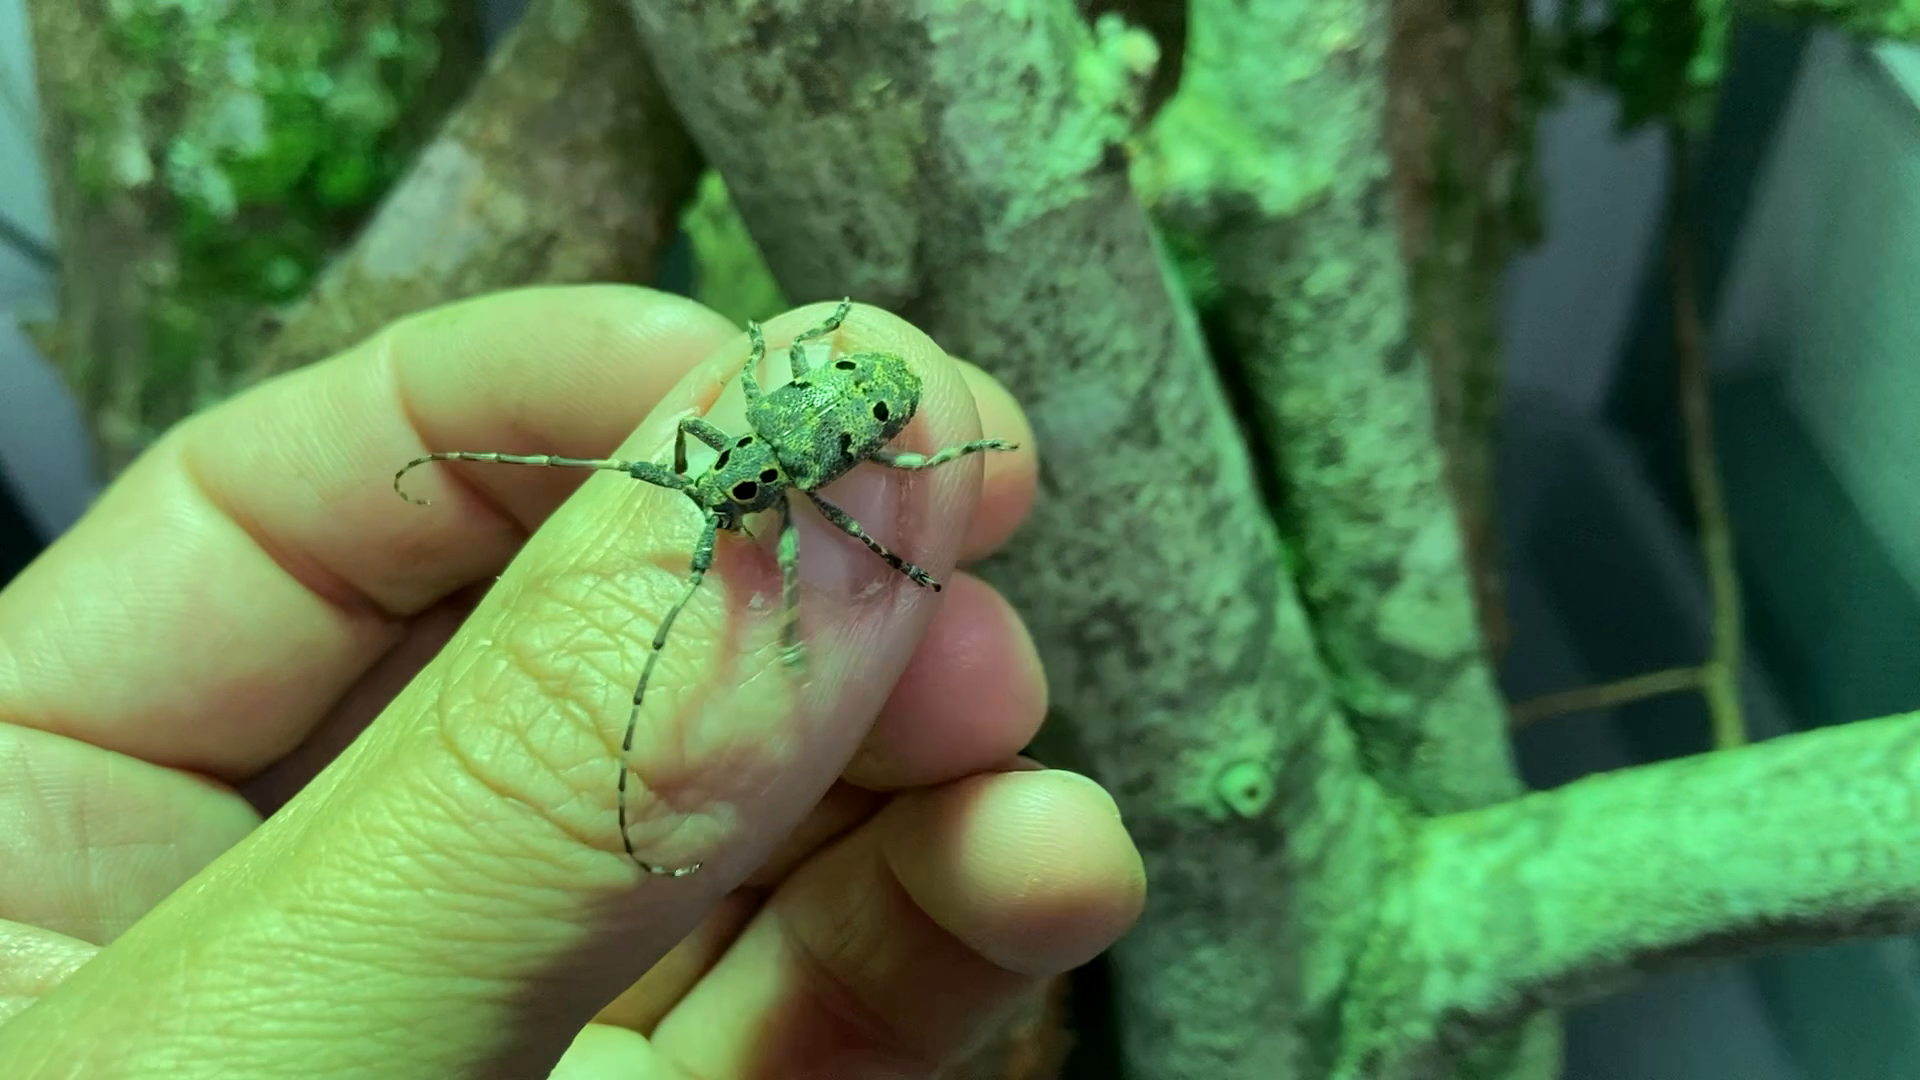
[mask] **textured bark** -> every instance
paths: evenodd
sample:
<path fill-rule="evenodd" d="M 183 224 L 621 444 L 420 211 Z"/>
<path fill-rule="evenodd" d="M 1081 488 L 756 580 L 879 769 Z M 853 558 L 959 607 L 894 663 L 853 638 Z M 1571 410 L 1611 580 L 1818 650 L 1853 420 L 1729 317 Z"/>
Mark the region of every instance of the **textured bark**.
<path fill-rule="evenodd" d="M 43 123 L 42 142 L 62 255 L 59 324 L 41 336 L 92 423 L 105 469 L 116 473 L 161 431 L 194 409 L 229 395 L 261 337 L 263 313 L 301 294 L 328 255 L 343 245 L 416 147 L 464 90 L 479 62 L 481 43 L 473 5 L 405 0 L 202 5 L 143 0 L 32 0 L 29 6 Z"/>
<path fill-rule="evenodd" d="M 534 0 L 468 96 L 395 186 L 355 244 L 328 267 L 253 366 L 259 378 L 331 355 L 408 313 L 494 290 L 525 285 L 604 281 L 651 282 L 698 172 L 697 155 L 663 98 L 619 0 Z"/>
<path fill-rule="evenodd" d="M 1498 296 L 1509 260 L 1535 233 L 1531 160 L 1539 62 L 1528 56 L 1528 11 L 1521 0 L 1463 6 L 1439 0 L 1393 0 L 1388 57 L 1387 142 L 1391 157 L 1402 252 L 1409 270 L 1417 337 L 1429 357 L 1434 387 L 1436 437 L 1445 454 L 1488 653 L 1502 655 L 1508 634 L 1495 503 L 1494 454 L 1501 400 Z"/>
<path fill-rule="evenodd" d="M 1341 703 L 1358 736 L 1364 763 L 1388 792 L 1423 814 L 1484 805 L 1521 790 L 1510 756 L 1504 709 L 1479 632 L 1471 580 L 1435 423 L 1433 388 L 1402 252 L 1387 136 L 1389 0 L 1326 0 L 1249 8 L 1233 0 L 1193 0 L 1185 83 L 1156 122 L 1137 173 L 1161 220 L 1211 257 L 1217 308 L 1258 428 L 1283 521 L 1297 545 L 1299 578 Z"/>
<path fill-rule="evenodd" d="M 1426 827 L 1406 876 L 1393 888 L 1365 977 L 1369 986 L 1399 986 L 1406 993 L 1368 995 L 1374 1014 L 1355 1029 L 1377 1033 L 1374 1042 L 1349 1047 L 1363 1077 L 1435 1076 L 1461 1045 L 1539 1009 L 1569 1006 L 1613 993 L 1652 972 L 1784 947 L 1915 931 L 1920 922 L 1920 713 L 1797 734 L 1750 746 L 1604 774 L 1507 803 L 1435 821 Z"/>
<path fill-rule="evenodd" d="M 1403 836 L 1403 818 L 1358 766 L 1353 739 L 1335 704 L 1245 448 L 1184 299 L 1178 295 L 1127 179 L 1125 151 L 1140 42 L 1110 36 L 1099 49 L 1069 1 L 827 0 L 808 4 L 635 0 L 632 5 L 663 82 L 708 160 L 719 170 L 787 296 L 796 303 L 848 294 L 892 309 L 1001 378 L 1029 410 L 1042 460 L 1042 496 L 1014 549 L 982 569 L 1024 613 L 1044 656 L 1057 709 L 1120 804 L 1154 883 L 1143 920 L 1114 950 L 1120 1029 L 1130 1068 L 1143 1077 L 1202 1076 L 1222 1080 L 1324 1075 L 1336 1058 L 1350 963 L 1369 932 L 1373 896 Z"/>

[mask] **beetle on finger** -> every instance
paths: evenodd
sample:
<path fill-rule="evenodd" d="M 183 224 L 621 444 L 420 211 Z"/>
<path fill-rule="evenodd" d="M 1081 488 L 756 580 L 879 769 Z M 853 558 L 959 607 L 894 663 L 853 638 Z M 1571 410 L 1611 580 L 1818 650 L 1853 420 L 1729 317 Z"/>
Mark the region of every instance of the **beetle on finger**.
<path fill-rule="evenodd" d="M 927 571 L 902 558 L 868 534 L 854 518 L 818 492 L 866 460 L 903 470 L 927 470 L 978 452 L 1016 450 L 1018 445 L 1001 439 L 979 439 L 925 455 L 889 450 L 886 445 L 902 432 L 920 407 L 921 381 L 902 355 L 881 351 L 852 352 L 810 366 L 804 345 L 836 333 L 852 310 L 851 298 L 842 300 L 825 320 L 797 336 L 787 350 L 792 381 L 764 393 L 755 376 L 768 350 L 759 323 L 748 322 L 749 354 L 740 380 L 746 400 L 746 432 L 734 436 L 701 417 L 685 417 L 676 428 L 672 468 L 648 461 L 457 451 L 431 453 L 410 461 L 394 475 L 394 491 L 418 505 L 429 504 L 400 492 L 399 480 L 412 468 L 434 461 L 470 461 L 625 472 L 633 478 L 684 493 L 704 514 L 685 589 L 660 622 L 635 689 L 622 741 L 617 803 L 619 829 L 626 854 L 646 873 L 679 878 L 697 871 L 701 863 L 669 868 L 652 865 L 635 854 L 628 828 L 628 762 L 647 686 L 674 622 L 711 570 L 718 533 L 742 531 L 746 519 L 765 510 L 779 513 L 778 561 L 782 577 L 784 658 L 791 667 L 800 666 L 803 654 L 798 637 L 798 535 L 791 501 L 798 495 L 810 501 L 824 518 L 917 585 L 937 591 L 943 587 Z M 686 444 L 691 436 L 718 454 L 706 471 L 689 476 Z"/>

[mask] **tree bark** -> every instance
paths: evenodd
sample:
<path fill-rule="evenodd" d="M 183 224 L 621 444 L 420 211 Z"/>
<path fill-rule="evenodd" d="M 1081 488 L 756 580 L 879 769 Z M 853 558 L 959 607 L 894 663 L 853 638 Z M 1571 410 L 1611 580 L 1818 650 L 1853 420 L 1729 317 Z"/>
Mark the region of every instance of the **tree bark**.
<path fill-rule="evenodd" d="M 1210 259 L 1228 361 L 1248 391 L 1256 436 L 1284 526 L 1297 547 L 1299 577 L 1341 705 L 1354 725 L 1367 769 L 1389 793 L 1424 815 L 1462 809 L 1518 794 L 1503 707 L 1477 620 L 1472 580 L 1435 418 L 1434 384 L 1409 282 L 1389 147 L 1387 58 L 1394 12 L 1390 0 L 1340 1 L 1247 7 L 1232 0 L 1192 0 L 1186 81 L 1154 125 L 1136 174 L 1160 222 Z M 1430 215 L 1424 202 L 1409 200 L 1423 212 L 1409 230 L 1423 238 L 1415 253 L 1425 258 Z M 1484 319 L 1466 308 L 1446 328 Z"/>
<path fill-rule="evenodd" d="M 1504 654 L 1508 634 L 1495 497 L 1494 459 L 1502 397 L 1499 299 L 1510 260 L 1538 235 L 1532 160 L 1536 106 L 1544 92 L 1544 62 L 1532 53 L 1527 5 L 1517 0 L 1464 7 L 1439 0 L 1393 0 L 1386 62 L 1387 96 L 1386 132 L 1403 260 L 1408 268 L 1416 336 L 1429 360 L 1434 390 L 1435 436 L 1446 461 L 1487 653 L 1496 659 Z"/>
<path fill-rule="evenodd" d="M 1026 406 L 1039 438 L 1043 495 L 1016 548 L 982 569 L 1026 615 L 1048 667 L 1058 722 L 1071 723 L 1143 850 L 1154 889 L 1142 922 L 1114 951 L 1124 1049 L 1140 1076 L 1323 1076 L 1336 1057 L 1349 968 L 1372 924 L 1370 897 L 1406 834 L 1401 814 L 1360 769 L 1243 444 L 1188 307 L 1172 283 L 1126 173 L 1141 42 L 1118 34 L 1096 43 L 1070 3 L 823 0 L 800 11 L 779 3 L 633 0 L 632 7 L 670 98 L 728 187 L 788 298 L 799 303 L 848 293 L 899 312 L 946 346 L 995 372 Z"/>
<path fill-rule="evenodd" d="M 1375 1035 L 1348 1047 L 1360 1077 L 1437 1076 L 1478 1038 L 1542 1009 L 1572 1006 L 1616 992 L 1651 973 L 1791 946 L 1920 930 L 1920 714 L 1908 714 L 1788 736 L 1744 747 L 1603 774 L 1517 800 L 1437 820 L 1425 828 L 1404 874 L 1391 886 L 1364 979 L 1368 989 L 1354 1030 Z"/>
<path fill-rule="evenodd" d="M 412 312 L 499 289 L 534 284 L 653 281 L 699 170 L 698 157 L 641 56 L 631 21 L 617 0 L 534 0 L 472 90 L 391 191 L 356 242 L 328 267 L 251 367 L 256 379 L 327 357 Z"/>
<path fill-rule="evenodd" d="M 263 332 L 261 314 L 301 294 L 329 254 L 345 242 L 418 145 L 463 91 L 481 57 L 479 26 L 472 5 L 408 0 L 294 0 L 274 4 L 198 5 L 139 0 L 32 0 L 29 6 L 43 121 L 42 142 L 62 255 L 59 324 L 40 336 L 88 414 L 108 473 L 116 472 L 165 428 L 192 410 L 230 394 Z"/>

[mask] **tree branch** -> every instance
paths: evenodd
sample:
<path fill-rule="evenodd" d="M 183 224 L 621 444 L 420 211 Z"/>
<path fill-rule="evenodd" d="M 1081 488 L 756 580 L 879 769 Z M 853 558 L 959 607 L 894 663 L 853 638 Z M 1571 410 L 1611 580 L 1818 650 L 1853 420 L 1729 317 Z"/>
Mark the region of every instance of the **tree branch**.
<path fill-rule="evenodd" d="M 1370 772 L 1387 790 L 1422 812 L 1446 812 L 1507 797 L 1521 790 L 1510 758 L 1504 708 L 1483 649 L 1467 562 L 1435 423 L 1432 378 L 1416 326 L 1396 217 L 1386 121 L 1390 4 L 1384 0 L 1248 6 L 1228 0 L 1192 0 L 1185 83 L 1156 122 L 1138 173 L 1161 221 L 1211 254 L 1221 297 L 1218 307 L 1268 451 L 1263 462 L 1282 500 L 1281 515 L 1298 543 L 1301 580 L 1325 657 Z"/>
<path fill-rule="evenodd" d="M 1706 960 L 1724 960 L 1797 944 L 1816 944 L 1920 929 L 1920 713 L 1859 722 L 1592 777 L 1508 803 L 1433 820 L 1422 831 L 1406 878 L 1393 889 L 1364 981 L 1370 1000 L 1356 1004 L 1351 1031 L 1377 1030 L 1376 1045 L 1353 1048 L 1371 1079 L 1426 1074 L 1481 1032 L 1502 1030 L 1536 1010 L 1571 1006 L 1615 992 L 1643 976 Z"/>
<path fill-rule="evenodd" d="M 981 569 L 1025 615 L 1048 668 L 1057 724 L 1069 722 L 1144 852 L 1155 896 L 1139 926 L 1115 948 L 1121 1031 L 1130 1064 L 1144 1076 L 1201 1075 L 1220 1080 L 1307 1074 L 1330 1058 L 1349 959 L 1367 933 L 1371 897 L 1405 826 L 1390 802 L 1360 772 L 1226 398 L 1130 187 L 1125 152 L 1142 47 L 1138 36 L 1108 31 L 1097 42 L 1067 0 L 821 0 L 808 4 L 635 0 L 630 3 L 670 97 L 726 185 L 787 296 L 796 303 L 851 295 L 898 311 L 953 352 L 991 369 L 1028 408 L 1042 457 L 1041 498 L 1014 548 Z"/>
<path fill-rule="evenodd" d="M 1702 684 L 1702 670 L 1698 665 L 1657 671 L 1601 684 L 1556 692 L 1518 703 L 1512 708 L 1512 725 L 1517 728 L 1549 717 L 1578 712 L 1611 708 L 1654 697 L 1698 690 Z"/>
<path fill-rule="evenodd" d="M 1462 6 L 1442 0 L 1394 0 L 1387 60 L 1387 147 L 1391 155 L 1403 261 L 1409 270 L 1415 324 L 1430 361 L 1434 389 L 1435 435 L 1447 462 L 1487 652 L 1497 663 L 1508 635 L 1495 494 L 1494 457 L 1502 399 L 1499 293 L 1512 257 L 1538 234 L 1532 159 L 1541 57 L 1535 53 L 1526 4 L 1515 2 Z"/>
<path fill-rule="evenodd" d="M 600 281 L 651 282 L 698 172 L 697 154 L 664 99 L 619 0 L 534 0 L 468 96 L 397 184 L 354 244 L 328 267 L 253 366 L 256 380 L 331 355 L 411 312 L 494 290 L 525 285 Z"/>
<path fill-rule="evenodd" d="M 261 315 L 301 294 L 330 253 L 343 246 L 411 154 L 463 93 L 480 61 L 481 39 L 473 6 L 378 0 L 291 0 L 270 4 L 120 4 L 94 0 L 33 0 L 28 6 L 40 93 L 42 143 L 61 254 L 59 321 L 39 336 L 88 415 L 106 472 L 116 473 L 168 425 L 235 390 L 260 338 Z"/>

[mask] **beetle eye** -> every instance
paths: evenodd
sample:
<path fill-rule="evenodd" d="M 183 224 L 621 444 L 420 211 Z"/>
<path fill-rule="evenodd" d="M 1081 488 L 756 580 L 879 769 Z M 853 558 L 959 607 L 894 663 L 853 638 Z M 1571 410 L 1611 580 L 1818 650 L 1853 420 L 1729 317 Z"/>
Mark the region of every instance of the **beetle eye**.
<path fill-rule="evenodd" d="M 758 485 L 752 481 L 743 481 L 734 486 L 731 493 L 734 499 L 741 501 L 750 501 L 758 494 Z"/>

